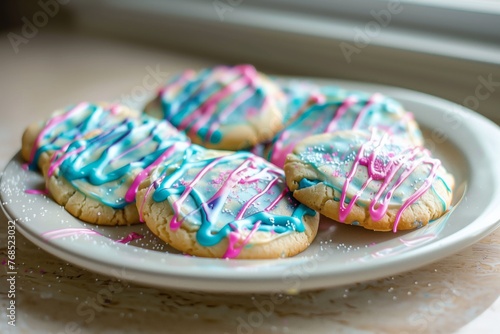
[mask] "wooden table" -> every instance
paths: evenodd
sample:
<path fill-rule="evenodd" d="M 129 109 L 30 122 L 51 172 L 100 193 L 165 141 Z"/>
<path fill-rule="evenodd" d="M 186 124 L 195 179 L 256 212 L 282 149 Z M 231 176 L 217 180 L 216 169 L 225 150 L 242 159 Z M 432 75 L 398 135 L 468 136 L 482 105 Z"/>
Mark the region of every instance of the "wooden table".
<path fill-rule="evenodd" d="M 7 276 L 7 218 L 0 212 L 0 251 L 3 267 L 0 273 L 1 333 L 117 333 L 121 332 L 210 333 L 415 333 L 498 333 L 500 314 L 500 234 L 498 230 L 474 245 L 441 261 L 407 273 L 332 289 L 306 292 L 284 296 L 285 302 L 274 306 L 271 313 L 262 307 L 271 296 L 264 294 L 248 294 L 236 295 L 164 290 L 123 282 L 76 267 L 41 250 L 17 232 L 16 241 L 16 327 L 9 326 L 5 313 L 9 305 Z M 0 165 L 1 169 L 20 148 L 20 140 L 24 127 L 32 121 L 45 118 L 56 108 L 82 100 L 121 100 L 138 98 L 144 89 L 143 79 L 155 69 L 160 77 L 187 67 L 198 68 L 213 64 L 211 61 L 142 46 L 79 35 L 57 34 L 41 30 L 39 35 L 21 47 L 16 55 L 6 39 L 0 41 L 0 94 L 1 100 L 0 145 Z M 117 283 L 122 287 L 106 298 L 98 292 Z"/>

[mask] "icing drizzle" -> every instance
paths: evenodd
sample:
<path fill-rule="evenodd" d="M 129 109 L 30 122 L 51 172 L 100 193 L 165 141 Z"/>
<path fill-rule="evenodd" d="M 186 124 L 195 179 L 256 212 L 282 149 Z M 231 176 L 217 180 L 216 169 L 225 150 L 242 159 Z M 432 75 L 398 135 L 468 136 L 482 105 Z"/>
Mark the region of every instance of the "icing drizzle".
<path fill-rule="evenodd" d="M 135 201 L 135 195 L 141 181 L 146 178 L 153 168 L 167 160 L 178 149 L 183 149 L 189 145 L 188 139 L 165 121 L 161 121 L 145 115 L 135 118 L 118 117 L 112 110 L 86 104 L 81 104 L 65 113 L 51 119 L 38 137 L 34 150 L 32 164 L 38 159 L 40 152 L 53 151 L 46 177 L 51 177 L 56 172 L 63 177 L 74 187 L 85 195 L 95 199 L 106 205 L 116 209 L 121 209 Z M 50 129 L 58 131 L 49 132 Z"/>
<path fill-rule="evenodd" d="M 210 157 L 210 152 L 196 145 L 191 145 L 183 154 L 175 164 L 176 168 L 172 169 L 167 166 L 157 175 L 152 176 L 153 180 L 148 192 L 153 191 L 152 197 L 155 202 L 169 201 L 173 211 L 173 217 L 170 222 L 170 229 L 174 231 L 184 224 L 197 226 L 196 238 L 199 244 L 206 247 L 214 246 L 223 239 L 227 239 L 229 244 L 223 257 L 228 258 L 236 257 L 255 234 L 264 231 L 275 237 L 295 231 L 304 233 L 305 229 L 302 219 L 304 215 L 315 215 L 314 211 L 295 201 L 285 185 L 283 172 L 259 157 L 247 152 L 240 152 Z"/>
<path fill-rule="evenodd" d="M 134 118 L 120 117 L 110 109 L 88 104 L 80 104 L 50 119 L 37 138 L 32 154 L 31 164 L 36 164 L 41 152 L 53 152 L 47 172 L 48 178 L 56 173 L 65 179 L 76 189 L 110 207 L 120 209 L 135 201 L 136 194 L 140 183 L 151 174 L 162 174 L 152 183 L 153 199 L 160 202 L 167 201 L 172 205 L 174 216 L 170 224 L 173 231 L 183 224 L 198 225 L 197 240 L 202 246 L 212 246 L 227 238 L 228 246 L 224 257 L 229 258 L 237 257 L 244 247 L 260 232 L 269 232 L 268 238 L 273 238 L 295 231 L 304 233 L 305 227 L 302 220 L 304 215 L 315 215 L 314 211 L 295 201 L 285 185 L 283 172 L 259 157 L 247 152 L 234 153 L 218 151 L 209 151 L 197 145 L 191 145 L 189 141 L 166 121 L 153 118 L 146 115 Z M 143 207 L 142 203 L 140 213 L 141 220 Z"/>
<path fill-rule="evenodd" d="M 191 138 L 196 137 L 203 141 L 215 144 L 221 141 L 223 135 L 219 128 L 224 125 L 248 124 L 248 121 L 269 103 L 276 103 L 269 100 L 267 95 L 271 92 L 276 95 L 277 100 L 282 94 L 277 88 L 273 91 L 269 86 L 264 89 L 263 80 L 252 65 L 239 65 L 234 67 L 220 66 L 203 70 L 197 73 L 191 70 L 186 71 L 173 79 L 160 91 L 161 107 L 164 118 L 169 121 L 177 128 L 186 132 Z"/>
<path fill-rule="evenodd" d="M 325 99 L 323 103 L 319 102 L 310 106 L 273 138 L 271 149 L 268 154 L 268 160 L 278 166 L 283 167 L 288 154 L 292 152 L 296 144 L 305 137 L 323 133 L 330 133 L 341 130 L 348 130 L 352 129 L 367 130 L 375 128 L 382 129 L 387 132 L 418 143 L 422 143 L 421 134 L 417 131 L 413 131 L 408 135 L 409 128 L 408 124 L 412 119 L 412 113 L 405 113 L 400 105 L 395 101 L 378 94 L 368 96 L 364 94 L 337 90 L 324 90 Z"/>
<path fill-rule="evenodd" d="M 117 105 L 109 105 L 105 106 L 83 102 L 70 107 L 63 112 L 55 115 L 48 120 L 36 138 L 30 154 L 29 165 L 29 169 L 36 169 L 40 156 L 44 152 L 61 150 L 72 142 L 85 136 L 91 135 L 95 130 L 102 131 L 113 127 L 124 120 L 126 116 L 131 117 L 131 113 L 123 112 L 124 107 Z"/>
<path fill-rule="evenodd" d="M 429 152 L 424 147 L 399 145 L 394 142 L 388 133 L 378 134 L 373 130 L 370 137 L 360 132 L 354 137 L 346 137 L 341 133 L 331 140 L 331 146 L 321 145 L 308 148 L 300 153 L 301 160 L 307 162 L 321 173 L 324 179 L 316 182 L 304 179 L 299 184 L 300 188 L 308 187 L 320 181 L 340 192 L 340 198 L 334 199 L 339 202 L 339 221 L 345 222 L 354 205 L 368 206 L 371 218 L 375 221 L 381 220 L 391 205 L 398 205 L 398 209 L 392 231 L 397 232 L 398 224 L 405 209 L 417 201 L 432 185 L 435 179 L 441 180 L 449 192 L 450 188 L 438 174 L 441 164 L 439 160 L 431 158 Z"/>
<path fill-rule="evenodd" d="M 362 193 L 371 181 L 381 181 L 380 188 L 371 201 L 369 207 L 370 216 L 375 221 L 381 220 L 387 211 L 395 190 L 422 164 L 430 165 L 430 170 L 423 183 L 419 186 L 414 188 L 416 190 L 403 202 L 396 215 L 393 230 L 396 233 L 399 220 L 404 210 L 419 199 L 430 187 L 436 177 L 438 168 L 442 165 L 439 160 L 430 158 L 427 153 L 425 148 L 417 146 L 406 149 L 398 154 L 391 151 L 387 152 L 382 151 L 388 139 L 388 135 L 386 132 L 379 141 L 373 133 L 369 142 L 362 144 L 354 161 L 344 184 L 340 200 L 339 220 L 343 222 Z M 356 194 L 351 198 L 349 203 L 346 206 L 346 197 L 349 186 L 357 170 L 358 166 L 365 166 L 368 174 L 368 177 Z M 371 147 L 373 152 L 368 153 Z"/>

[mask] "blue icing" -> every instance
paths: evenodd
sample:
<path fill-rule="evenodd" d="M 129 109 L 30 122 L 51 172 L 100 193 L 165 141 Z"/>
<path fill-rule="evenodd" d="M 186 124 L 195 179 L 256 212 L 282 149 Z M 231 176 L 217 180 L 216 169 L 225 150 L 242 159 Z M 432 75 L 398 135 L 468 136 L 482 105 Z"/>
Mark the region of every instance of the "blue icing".
<path fill-rule="evenodd" d="M 347 205 L 356 193 L 360 196 L 356 203 L 360 206 L 368 206 L 374 199 L 376 194 L 380 192 L 377 202 L 379 203 L 387 198 L 390 205 L 402 205 L 419 189 L 425 186 L 426 179 L 432 182 L 431 173 L 431 166 L 439 166 L 440 164 L 437 160 L 430 158 L 422 148 L 406 146 L 393 138 L 394 142 L 389 141 L 382 145 L 380 141 L 382 137 L 376 137 L 372 140 L 368 134 L 361 132 L 348 133 L 343 131 L 326 137 L 322 137 L 321 141 L 302 144 L 299 149 L 298 158 L 317 171 L 319 181 L 301 180 L 299 186 L 304 187 L 312 185 L 316 182 L 321 182 L 342 194 L 344 185 L 347 181 L 347 176 L 352 170 L 354 161 L 358 161 L 356 170 L 347 187 L 345 202 Z M 377 167 L 382 175 L 382 179 L 375 178 L 375 174 L 371 174 L 373 178 L 368 181 L 369 175 L 367 165 L 368 161 L 377 162 Z M 360 148 L 364 146 L 360 161 L 356 158 L 360 153 Z M 441 199 L 445 212 L 447 204 Z M 406 177 L 402 174 L 411 171 Z M 385 183 L 386 187 L 382 190 L 381 186 Z M 393 160 L 393 164 L 388 163 Z"/>
<path fill-rule="evenodd" d="M 129 202 L 124 197 L 133 179 L 133 172 L 138 173 L 155 162 L 161 155 L 175 143 L 180 142 L 186 142 L 187 138 L 183 135 L 179 134 L 165 122 L 145 116 L 139 119 L 129 119 L 90 138 L 77 140 L 73 142 L 61 153 L 66 155 L 59 167 L 59 175 L 65 178 L 74 188 L 106 205 L 116 209 L 124 208 Z"/>
<path fill-rule="evenodd" d="M 373 128 L 379 128 L 401 136 L 409 141 L 422 142 L 421 132 L 415 129 L 410 132 L 409 119 L 405 118 L 405 113 L 400 104 L 392 99 L 381 96 L 372 100 L 373 95 L 365 93 L 339 90 L 336 94 L 326 97 L 326 102 L 311 105 L 296 118 L 289 123 L 285 128 L 275 135 L 272 141 L 272 147 L 267 155 L 267 159 L 280 166 L 284 163 L 284 158 L 302 138 L 331 131 L 350 130 L 354 128 L 367 131 Z M 346 107 L 347 98 L 355 98 L 356 102 Z M 341 106 L 344 111 L 340 114 L 339 110 Z"/>
<path fill-rule="evenodd" d="M 159 176 L 154 178 L 161 183 L 156 182 L 153 198 L 155 202 L 168 201 L 174 209 L 176 203 L 182 206 L 182 213 L 176 218 L 184 224 L 193 224 L 199 226 L 196 236 L 199 243 L 204 246 L 213 246 L 228 236 L 231 231 L 243 229 L 251 230 L 257 222 L 261 222 L 258 231 L 273 232 L 279 234 L 295 231 L 304 233 L 305 229 L 302 219 L 304 215 L 315 215 L 314 211 L 301 204 L 297 203 L 289 192 L 277 205 L 289 207 L 290 215 L 285 216 L 271 213 L 275 210 L 265 211 L 266 207 L 272 203 L 284 190 L 284 185 L 282 172 L 276 169 L 277 174 L 273 173 L 262 174 L 266 167 L 271 167 L 264 161 L 248 152 L 238 152 L 226 156 L 206 157 L 205 150 L 196 145 L 191 145 L 177 161 L 178 168 L 170 170 L 166 166 Z M 237 214 L 247 203 L 258 198 L 241 218 L 237 219 Z M 179 203 L 181 196 L 194 179 L 198 180 L 192 187 L 187 198 Z M 263 192 L 270 183 L 275 181 L 269 191 Z M 254 181 L 245 181 L 256 175 L 260 176 Z M 236 170 L 240 170 L 238 174 L 232 174 Z M 203 176 L 199 178 L 201 172 Z"/>
<path fill-rule="evenodd" d="M 222 125 L 247 124 L 249 119 L 254 117 L 253 112 L 260 113 L 265 101 L 267 92 L 259 84 L 261 79 L 255 69 L 249 66 L 237 66 L 231 67 L 220 66 L 212 68 L 205 69 L 197 73 L 191 72 L 186 72 L 186 77 L 178 76 L 167 83 L 166 87 L 161 96 L 161 105 L 163 110 L 164 118 L 170 121 L 173 125 L 191 135 L 196 135 L 201 140 L 216 144 L 222 141 L 223 132 L 217 129 Z M 279 99 L 272 99 L 272 103 L 280 104 Z M 202 112 L 191 120 L 192 114 Z M 236 85 L 243 85 L 243 87 L 236 87 Z M 210 127 L 216 123 L 217 127 Z M 169 84 L 174 85 L 169 88 Z"/>
<path fill-rule="evenodd" d="M 105 116 L 102 107 L 92 104 L 88 104 L 83 110 L 78 113 L 75 117 L 71 117 L 57 124 L 53 127 L 42 137 L 42 141 L 36 151 L 33 159 L 30 163 L 29 168 L 32 170 L 36 170 L 39 159 L 42 153 L 59 150 L 66 144 L 72 141 L 81 134 L 98 128 L 106 125 L 101 122 Z M 66 113 L 77 107 L 73 105 L 66 108 L 64 113 Z"/>
<path fill-rule="evenodd" d="M 321 182 L 317 180 L 311 180 L 304 178 L 299 182 L 299 189 L 302 189 L 317 185 L 317 184 Z"/>

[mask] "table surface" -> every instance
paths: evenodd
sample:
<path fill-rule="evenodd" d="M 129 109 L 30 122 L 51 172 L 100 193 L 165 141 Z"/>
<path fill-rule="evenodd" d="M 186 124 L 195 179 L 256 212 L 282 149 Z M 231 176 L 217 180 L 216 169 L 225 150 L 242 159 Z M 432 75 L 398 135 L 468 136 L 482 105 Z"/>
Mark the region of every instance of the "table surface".
<path fill-rule="evenodd" d="M 0 333 L 116 333 L 120 332 L 287 333 L 342 333 L 451 333 L 492 333 L 500 327 L 500 229 L 461 252 L 422 268 L 390 277 L 336 288 L 284 296 L 284 303 L 272 306 L 271 312 L 263 307 L 270 298 L 268 294 L 216 294 L 160 289 L 122 282 L 113 294 L 103 299 L 101 291 L 117 284 L 115 279 L 85 270 L 65 262 L 39 249 L 17 232 L 16 239 L 16 327 L 10 326 L 4 313 L 9 304 L 7 278 L 7 218 L 0 212 L 0 255 L 2 262 L 0 285 Z M 188 67 L 197 68 L 212 65 L 213 61 L 145 46 L 75 34 L 60 34 L 41 30 L 36 37 L 21 45 L 16 55 L 6 38 L 0 42 L 0 94 L 1 100 L 0 145 L 0 164 L 1 170 L 20 147 L 20 139 L 25 126 L 32 121 L 45 118 L 55 109 L 82 100 L 128 100 L 137 98 L 145 76 L 153 69 L 165 76 Z"/>

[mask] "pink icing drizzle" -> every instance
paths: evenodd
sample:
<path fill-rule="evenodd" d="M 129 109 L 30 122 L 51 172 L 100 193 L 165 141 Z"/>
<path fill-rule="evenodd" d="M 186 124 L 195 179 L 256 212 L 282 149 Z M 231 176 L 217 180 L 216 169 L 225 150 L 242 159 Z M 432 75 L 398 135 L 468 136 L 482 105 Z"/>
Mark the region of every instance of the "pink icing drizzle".
<path fill-rule="evenodd" d="M 163 152 L 154 162 L 144 169 L 139 172 L 130 186 L 126 193 L 124 198 L 126 202 L 130 203 L 134 201 L 137 193 L 138 188 L 140 184 L 149 174 L 153 168 L 157 166 L 173 154 L 176 150 L 179 143 L 175 143 L 170 147 Z"/>
<path fill-rule="evenodd" d="M 274 177 L 266 186 L 263 190 L 259 192 L 245 203 L 240 210 L 236 216 L 236 220 L 238 220 L 242 218 L 248 209 L 256 200 L 262 196 L 274 186 L 278 181 L 278 177 Z M 266 168 L 267 169 L 264 169 L 253 177 L 246 180 L 244 181 L 247 183 L 254 181 L 258 181 L 259 179 L 259 174 L 270 173 L 274 172 L 273 171 Z"/>
<path fill-rule="evenodd" d="M 289 139 L 291 134 L 286 130 L 282 131 L 279 138 L 275 142 L 271 157 L 271 162 L 280 167 L 284 166 L 287 155 L 293 151 L 295 144 L 303 138 L 314 133 L 316 129 L 320 126 L 323 120 L 319 119 L 306 130 L 301 138 L 298 138 L 285 146 L 284 142 Z M 356 96 L 348 96 L 342 103 L 336 111 L 334 116 L 323 133 L 327 133 L 334 132 L 337 128 L 339 122 L 351 106 L 359 102 Z M 376 93 L 372 95 L 357 116 L 351 127 L 353 129 L 357 128 L 372 104 L 379 102 L 378 101 L 383 98 L 381 94 Z"/>
<path fill-rule="evenodd" d="M 40 132 L 35 140 L 32 150 L 30 154 L 30 163 L 32 162 L 43 138 L 49 131 L 51 131 L 54 126 L 63 121 L 69 118 L 74 114 L 80 112 L 90 105 L 87 103 L 80 103 L 69 111 L 57 116 L 52 117 Z"/>
<path fill-rule="evenodd" d="M 286 156 L 290 153 L 291 153 L 293 149 L 293 145 L 289 145 L 284 147 L 283 143 L 286 140 L 290 137 L 290 132 L 289 132 L 285 130 L 280 135 L 278 139 L 275 143 L 273 149 L 270 161 L 277 166 L 283 167 L 285 162 Z"/>
<path fill-rule="evenodd" d="M 113 104 L 108 107 L 111 114 L 113 115 L 117 115 L 121 112 L 120 111 L 123 107 L 121 105 L 117 104 Z"/>
<path fill-rule="evenodd" d="M 303 135 L 301 138 L 297 138 L 288 145 L 286 146 L 283 145 L 284 141 L 290 137 L 291 133 L 285 129 L 280 136 L 274 145 L 274 148 L 272 153 L 271 162 L 280 167 L 283 167 L 285 163 L 287 155 L 292 152 L 296 143 L 302 139 L 310 135 L 315 132 L 315 129 L 319 127 L 323 121 L 321 119 L 317 119 L 309 128 Z"/>
<path fill-rule="evenodd" d="M 48 195 L 49 193 L 48 189 L 41 190 L 33 189 L 29 189 L 25 190 L 26 195 L 27 194 L 38 195 Z"/>
<path fill-rule="evenodd" d="M 135 232 L 132 232 L 123 238 L 115 241 L 118 243 L 126 244 L 130 242 L 135 240 L 142 239 L 144 236 L 141 234 Z"/>
<path fill-rule="evenodd" d="M 61 156 L 58 158 L 56 158 L 57 154 L 54 154 L 49 168 L 47 174 L 48 177 L 51 177 L 54 173 L 57 168 L 69 157 L 77 154 L 86 149 L 85 148 L 84 146 L 83 146 L 73 150 L 65 153 Z M 63 152 L 69 145 L 70 144 L 66 144 L 63 149 L 59 150 L 59 152 Z"/>
<path fill-rule="evenodd" d="M 270 182 L 262 189 L 257 189 L 259 193 L 246 202 L 235 217 L 236 220 L 243 218 L 249 207 L 259 198 L 270 190 L 280 179 L 276 176 L 281 175 L 280 170 L 272 167 L 264 169 L 253 175 L 249 172 L 256 169 L 258 160 L 263 158 L 255 156 L 249 156 L 238 167 L 232 170 L 224 181 L 223 184 L 211 198 L 206 202 L 201 204 L 201 207 L 196 209 L 188 215 L 198 211 L 203 209 L 207 215 L 209 221 L 216 221 L 221 210 L 221 206 L 225 203 L 219 199 L 225 198 L 235 184 L 247 184 L 256 182 L 266 177 Z M 180 209 L 187 198 L 196 185 L 201 179 L 205 175 L 221 161 L 227 157 L 222 156 L 215 159 L 200 170 L 190 183 L 184 184 L 185 188 L 182 194 L 172 204 L 174 214 L 169 224 L 171 230 L 174 231 L 179 228 L 187 216 L 179 220 Z M 241 233 L 235 225 L 229 224 L 233 231 L 229 233 L 228 238 L 229 244 L 223 258 L 233 258 L 238 256 L 242 250 L 249 242 L 262 223 L 258 221 L 244 240 L 241 240 Z M 288 190 L 286 187 L 269 205 L 264 211 L 269 211 L 287 194 Z M 153 183 L 148 189 L 148 194 L 156 188 L 156 184 L 163 182 L 164 177 L 162 176 Z M 142 214 L 144 203 L 148 195 L 146 194 L 140 208 L 141 221 L 143 221 Z"/>
<path fill-rule="evenodd" d="M 159 89 L 159 94 L 161 95 L 168 91 L 173 87 L 182 83 L 185 81 L 189 80 L 194 77 L 195 77 L 196 73 L 194 70 L 186 70 L 175 80 L 166 85 Z"/>
<path fill-rule="evenodd" d="M 205 140 L 209 140 L 219 125 L 220 124 L 219 120 L 224 119 L 231 113 L 241 104 L 248 99 L 253 96 L 254 92 L 250 90 L 246 91 L 239 96 L 227 107 L 217 116 L 217 121 L 212 121 L 205 137 Z M 196 125 L 196 131 L 200 128 L 203 123 L 199 122 L 197 127 Z M 209 120 L 207 119 L 203 121 L 205 123 Z M 256 109 L 250 109 L 251 111 Z"/>
<path fill-rule="evenodd" d="M 153 168 L 158 165 L 170 156 L 174 152 L 176 147 L 179 143 L 175 143 L 164 152 L 150 165 L 146 169 L 141 170 L 135 178 L 128 189 L 124 197 L 125 201 L 130 203 L 134 202 L 137 191 L 140 184 L 148 175 Z M 63 145 L 60 149 L 55 151 L 51 158 L 48 171 L 46 176 L 50 177 L 54 174 L 56 170 L 64 161 L 70 157 L 78 154 L 86 149 L 86 147 L 82 146 L 72 151 L 66 152 L 71 143 L 70 142 Z M 46 130 L 67 119 L 74 114 L 79 112 L 89 105 L 85 103 L 81 103 L 76 107 L 66 113 L 59 116 L 53 117 L 39 135 L 40 139 L 37 139 L 38 143 L 43 136 L 43 134 L 47 132 Z M 151 135 L 146 138 L 135 145 L 131 147 L 112 159 L 109 163 L 111 163 L 121 158 L 131 152 L 138 149 L 152 139 L 154 135 Z M 27 193 L 34 194 L 49 194 L 48 189 L 42 192 L 37 190 L 28 190 Z M 120 105 L 111 106 L 110 113 L 115 114 L 119 112 Z M 75 139 L 81 138 L 82 134 L 78 134 Z M 113 128 L 108 131 L 113 132 Z M 35 149 L 32 153 L 37 151 Z M 169 129 L 165 131 L 171 131 Z"/>
<path fill-rule="evenodd" d="M 223 120 L 240 105 L 254 94 L 255 90 L 255 84 L 258 74 L 253 66 L 244 65 L 234 67 L 233 73 L 240 72 L 243 76 L 226 85 L 219 91 L 210 97 L 199 107 L 189 115 L 185 117 L 177 128 L 183 130 L 190 127 L 189 131 L 191 135 L 197 132 L 210 121 L 210 126 L 205 137 L 208 140 L 220 124 L 220 120 Z M 217 109 L 217 105 L 225 98 L 237 92 L 244 90 L 242 94 L 235 98 L 230 105 L 225 108 L 214 120 L 213 117 Z M 214 71 L 221 70 L 215 67 Z M 214 79 L 211 81 L 206 81 L 210 84 Z"/>
<path fill-rule="evenodd" d="M 202 204 L 202 207 L 210 217 L 211 222 L 217 218 L 210 213 L 214 212 L 217 214 L 220 212 L 219 207 L 225 203 L 218 201 L 218 207 L 211 207 L 212 203 L 229 192 L 231 188 L 237 183 L 245 184 L 246 183 L 254 182 L 256 180 L 249 179 L 245 180 L 240 174 L 250 170 L 248 168 L 255 169 L 254 165 L 256 162 L 256 157 L 250 157 L 233 171 L 230 174 L 220 189 L 214 194 L 210 200 Z M 181 226 L 183 220 L 178 220 L 179 212 L 182 205 L 200 179 L 207 173 L 224 157 L 219 157 L 203 168 L 191 182 L 186 187 L 183 193 L 178 200 L 175 201 L 172 206 L 174 210 L 174 216 L 170 223 L 170 229 L 175 230 Z M 242 209 L 243 211 L 242 216 L 246 210 Z"/>
<path fill-rule="evenodd" d="M 142 202 L 141 203 L 139 213 L 139 218 L 140 222 L 144 223 L 144 215 L 143 215 L 145 203 L 146 203 L 146 200 L 151 192 L 152 191 L 154 191 L 155 183 L 160 182 L 163 180 L 163 177 L 161 177 L 150 185 L 147 189 L 144 197 Z"/>
<path fill-rule="evenodd" d="M 352 129 L 356 129 L 359 125 L 359 124 L 364 117 L 367 111 L 369 110 L 370 106 L 377 102 L 383 98 L 381 94 L 377 93 L 373 94 L 359 113 L 352 127 Z"/>
<path fill-rule="evenodd" d="M 265 212 L 272 210 L 277 204 L 289 191 L 288 187 L 285 187 L 279 196 L 277 196 L 275 200 L 271 203 L 269 205 L 264 211 L 267 211 Z"/>
<path fill-rule="evenodd" d="M 201 170 L 193 180 L 192 182 L 188 184 L 179 199 L 174 202 L 172 206 L 174 213 L 174 215 L 170 223 L 170 228 L 174 231 L 178 229 L 182 225 L 182 221 L 178 220 L 179 213 L 183 202 L 186 200 L 190 193 L 193 189 L 195 184 L 199 182 L 199 181 L 205 174 L 209 172 L 209 170 L 217 164 L 223 157 L 220 157 L 215 159 Z"/>
<path fill-rule="evenodd" d="M 241 233 L 237 231 L 230 232 L 228 239 L 228 248 L 222 258 L 236 258 L 247 244 L 258 229 L 261 223 L 260 221 L 257 221 L 250 232 L 245 239 L 241 241 Z M 239 242 L 239 247 L 237 246 Z"/>
<path fill-rule="evenodd" d="M 419 147 L 414 147 L 401 153 L 397 157 L 393 154 L 388 155 L 388 162 L 385 167 L 381 160 L 382 156 L 380 152 L 388 138 L 388 134 L 384 134 L 371 154 L 367 158 L 363 155 L 369 144 L 376 144 L 374 136 L 367 142 L 362 145 L 357 154 L 350 171 L 343 186 L 340 202 L 339 215 L 339 221 L 344 222 L 358 199 L 371 181 L 375 180 L 379 181 L 383 180 L 379 190 L 372 200 L 369 207 L 370 215 L 375 222 L 382 219 L 387 212 L 389 204 L 394 192 L 421 163 L 429 164 L 432 166 L 429 174 L 419 189 L 408 198 L 399 209 L 395 217 L 393 231 L 396 232 L 399 221 L 405 209 L 418 200 L 430 187 L 437 174 L 440 164 L 439 160 L 423 157 L 414 160 L 419 153 L 425 151 L 425 148 Z M 357 171 L 359 165 L 367 166 L 368 178 L 346 206 L 345 202 L 348 188 L 353 178 Z M 389 185 L 393 180 L 395 175 L 401 168 L 405 168 L 395 183 L 389 189 Z M 382 195 L 388 188 L 387 194 L 380 205 L 379 200 Z M 378 205 L 378 209 L 374 207 Z"/>
<path fill-rule="evenodd" d="M 350 107 L 358 102 L 357 98 L 353 96 L 348 96 L 343 102 L 336 112 L 335 115 L 329 124 L 325 132 L 325 133 L 329 133 L 334 131 L 337 128 L 338 122 L 344 115 Z"/>
<path fill-rule="evenodd" d="M 196 132 L 200 128 L 212 117 L 217 105 L 221 100 L 237 91 L 245 88 L 248 84 L 248 78 L 243 77 L 226 86 L 203 103 L 203 105 L 188 116 L 184 118 L 182 122 L 179 125 L 179 129 L 183 129 L 187 128 L 190 124 L 194 123 L 192 127 L 192 131 Z"/>
<path fill-rule="evenodd" d="M 220 208 L 225 204 L 221 201 L 218 201 L 219 198 L 224 197 L 229 193 L 232 186 L 239 182 L 243 183 L 242 179 L 240 174 L 248 171 L 248 168 L 254 168 L 250 161 L 246 161 L 233 171 L 231 172 L 221 188 L 217 191 L 207 203 L 203 203 L 202 206 L 205 211 L 209 216 L 209 220 L 213 221 L 217 219 Z M 214 201 L 217 201 L 217 206 L 211 207 L 211 206 Z M 213 212 L 217 213 L 214 216 Z"/>

